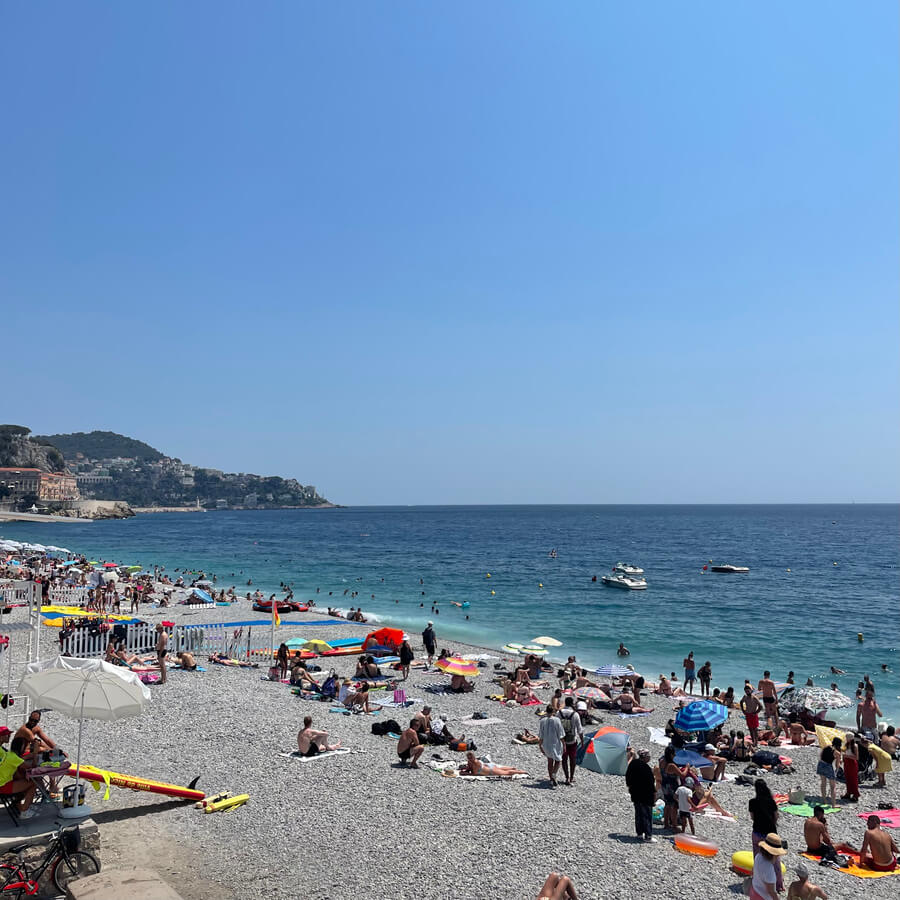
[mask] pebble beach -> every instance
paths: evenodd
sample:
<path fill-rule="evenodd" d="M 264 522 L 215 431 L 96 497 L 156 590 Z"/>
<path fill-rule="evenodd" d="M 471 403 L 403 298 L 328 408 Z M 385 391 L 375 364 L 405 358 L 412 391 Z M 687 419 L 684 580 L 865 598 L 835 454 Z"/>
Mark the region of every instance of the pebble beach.
<path fill-rule="evenodd" d="M 250 794 L 250 802 L 230 812 L 205 814 L 188 803 L 114 788 L 108 801 L 92 797 L 104 861 L 149 864 L 186 897 L 333 898 L 497 898 L 507 900 L 535 897 L 548 872 L 556 870 L 571 876 L 582 898 L 731 896 L 741 891 L 742 879 L 729 870 L 732 852 L 750 848 L 749 787 L 726 782 L 715 786 L 715 796 L 737 821 L 697 816 L 697 834 L 719 843 L 719 855 L 709 860 L 676 851 L 671 835 L 656 828 L 659 843 L 643 844 L 634 837 L 633 809 L 623 778 L 579 769 L 574 786 L 550 788 L 540 749 L 511 742 L 522 728 L 537 732 L 539 707 L 509 708 L 485 698 L 496 691 L 491 659 L 470 694 L 432 696 L 422 686 L 448 680 L 438 672 L 413 669 L 405 687 L 408 698 L 424 701 L 446 717 L 453 733 L 465 732 L 496 763 L 519 766 L 530 774 L 525 780 L 480 782 L 446 778 L 426 767 L 416 770 L 398 767 L 395 740 L 371 734 L 371 723 L 390 717 L 405 725 L 422 703 L 369 716 L 330 714 L 331 704 L 301 699 L 287 685 L 263 680 L 265 669 L 240 669 L 211 665 L 200 655 L 205 672 L 170 671 L 167 684 L 151 685 L 153 701 L 145 715 L 113 724 L 87 723 L 82 758 L 95 766 L 184 785 L 200 774 L 199 787 L 211 794 L 226 790 Z M 856 813 L 874 809 L 881 800 L 900 806 L 897 775 L 890 775 L 886 791 L 864 787 L 860 804 L 846 804 L 829 819 L 833 838 L 860 845 L 865 825 Z M 675 700 L 650 694 L 652 714 L 631 719 L 600 711 L 601 721 L 629 732 L 634 749 L 650 748 L 655 762 L 663 748 L 650 743 L 648 726 L 662 727 L 674 714 Z M 896 897 L 895 878 L 863 880 L 812 864 L 813 878 L 833 897 Z M 186 624 L 257 618 L 241 600 L 228 607 L 142 607 L 141 618 Z M 353 753 L 304 762 L 278 755 L 293 749 L 305 714 Z M 791 749 L 795 774 L 766 776 L 774 793 L 802 786 L 810 797 L 818 791 L 816 747 Z M 328 624 L 305 628 L 282 624 L 276 639 L 365 637 L 367 628 L 328 618 Z M 803 819 L 782 814 L 778 829 L 789 845 L 788 874 L 799 861 Z M 43 726 L 65 749 L 74 748 L 77 725 L 49 711 Z M 496 651 L 443 641 L 438 627 L 438 645 L 459 653 L 484 653 L 501 659 Z M 478 711 L 503 722 L 476 727 L 460 721 Z M 421 761 L 424 765 L 436 753 L 462 762 L 465 755 L 429 745 Z M 329 661 L 340 675 L 353 673 L 355 655 Z M 289 622 L 323 622 L 322 615 L 313 612 L 284 615 Z M 41 635 L 48 656 L 54 651 L 56 629 L 45 628 Z M 726 729 L 744 727 L 741 713 L 733 710 Z M 410 638 L 418 658 L 424 654 L 419 634 Z M 738 774 L 744 766 L 729 762 L 728 774 Z M 553 691 L 536 689 L 543 700 Z"/>

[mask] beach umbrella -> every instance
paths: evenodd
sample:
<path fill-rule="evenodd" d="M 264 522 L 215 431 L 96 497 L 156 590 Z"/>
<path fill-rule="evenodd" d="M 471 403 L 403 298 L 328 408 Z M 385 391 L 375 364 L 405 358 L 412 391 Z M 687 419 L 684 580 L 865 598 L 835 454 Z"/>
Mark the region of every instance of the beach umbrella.
<path fill-rule="evenodd" d="M 780 694 L 788 688 L 793 688 L 794 686 L 787 682 L 776 682 L 774 683 L 776 695 Z M 758 698 L 762 698 L 762 690 L 755 690 L 752 694 Z"/>
<path fill-rule="evenodd" d="M 84 719 L 90 719 L 111 722 L 142 714 L 150 700 L 150 691 L 132 671 L 95 659 L 79 659 L 59 656 L 52 659 L 27 664 L 25 674 L 19 684 L 19 690 L 38 706 L 54 710 L 79 721 L 76 761 L 76 797 L 80 774 L 80 759 Z M 90 814 L 89 806 L 83 805 L 74 807 L 74 814 L 79 817 Z"/>
<path fill-rule="evenodd" d="M 834 738 L 839 738 L 843 744 L 846 739 L 846 734 L 844 731 L 820 725 L 815 725 L 815 731 L 819 746 L 822 747 L 831 746 Z"/>
<path fill-rule="evenodd" d="M 520 651 L 524 649 L 524 645 L 514 642 L 509 642 L 506 646 L 515 650 Z"/>
<path fill-rule="evenodd" d="M 681 766 L 688 765 L 694 768 L 701 768 L 711 765 L 710 761 L 698 753 L 689 749 L 683 748 L 675 754 L 674 760 L 677 765 Z"/>
<path fill-rule="evenodd" d="M 300 649 L 316 653 L 321 653 L 333 650 L 331 645 L 320 639 L 309 639 L 300 645 Z"/>
<path fill-rule="evenodd" d="M 791 686 L 782 693 L 780 700 L 780 705 L 783 710 L 798 712 L 804 708 L 811 710 L 839 709 L 851 706 L 853 702 L 850 698 L 840 692 L 817 686 Z"/>
<path fill-rule="evenodd" d="M 587 700 L 600 699 L 609 699 L 605 693 L 596 687 L 588 686 L 577 688 L 573 692 L 576 697 Z"/>
<path fill-rule="evenodd" d="M 512 655 L 518 655 L 522 646 L 518 645 L 506 644 L 501 649 L 506 652 Z"/>
<path fill-rule="evenodd" d="M 194 582 L 194 586 L 201 587 L 209 587 L 213 586 L 213 582 L 209 580 L 199 580 Z"/>
<path fill-rule="evenodd" d="M 621 665 L 615 664 L 609 664 L 598 667 L 594 670 L 594 674 L 611 677 L 621 677 L 635 674 L 633 670 Z"/>
<path fill-rule="evenodd" d="M 118 581 L 120 576 L 114 572 L 108 572 L 102 576 L 102 580 L 107 583 L 114 583 Z"/>
<path fill-rule="evenodd" d="M 214 603 L 213 598 L 205 591 L 199 588 L 195 587 L 192 590 L 192 594 L 198 597 L 206 603 Z"/>
<path fill-rule="evenodd" d="M 105 562 L 107 563 L 103 563 L 102 567 L 107 569 L 112 568 L 119 568 L 118 564 L 117 564 L 110 562 Z"/>
<path fill-rule="evenodd" d="M 546 655 L 549 651 L 545 648 L 540 646 L 534 645 L 526 645 L 522 650 L 522 652 L 529 653 L 533 655 Z"/>
<path fill-rule="evenodd" d="M 674 722 L 676 728 L 686 732 L 693 732 L 710 730 L 724 723 L 728 718 L 728 711 L 726 707 L 718 703 L 701 700 L 688 704 L 679 711 Z"/>
<path fill-rule="evenodd" d="M 125 570 L 130 573 L 142 571 L 142 566 L 138 565 L 125 566 Z"/>
<path fill-rule="evenodd" d="M 66 548 L 59 547 L 51 545 L 47 545 L 46 549 L 51 552 L 64 553 L 70 553 L 71 551 Z"/>
<path fill-rule="evenodd" d="M 96 561 L 88 561 L 87 565 L 94 566 L 98 565 L 98 561 L 94 560 Z"/>
<path fill-rule="evenodd" d="M 449 657 L 438 661 L 435 666 L 448 675 L 477 676 L 480 674 L 477 664 L 458 657 Z"/>
<path fill-rule="evenodd" d="M 577 751 L 576 762 L 586 768 L 604 774 L 624 775 L 627 767 L 627 750 L 630 738 L 627 732 L 610 726 L 604 726 L 589 734 L 585 733 L 585 741 Z"/>
<path fill-rule="evenodd" d="M 562 646 L 562 643 L 554 638 L 546 636 L 540 636 L 533 639 L 531 643 L 551 647 L 557 647 Z"/>

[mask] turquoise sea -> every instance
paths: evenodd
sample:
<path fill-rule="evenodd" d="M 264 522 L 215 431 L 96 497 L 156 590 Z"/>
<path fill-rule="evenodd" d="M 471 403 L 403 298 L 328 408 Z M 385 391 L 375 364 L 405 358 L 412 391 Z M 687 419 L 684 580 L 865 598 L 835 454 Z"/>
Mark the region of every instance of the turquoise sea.
<path fill-rule="evenodd" d="M 789 506 L 550 506 L 354 508 L 324 510 L 226 511 L 192 514 L 156 514 L 85 524 L 2 523 L 2 536 L 54 544 L 116 562 L 205 570 L 218 575 L 218 586 L 276 592 L 281 582 L 292 582 L 297 598 L 317 597 L 318 605 L 356 606 L 417 633 L 433 618 L 440 643 L 455 639 L 495 647 L 548 634 L 564 642 L 557 655 L 572 653 L 589 666 L 614 661 L 619 640 L 631 649 L 630 663 L 649 676 L 677 671 L 687 651 L 712 662 L 714 686 L 741 688 L 744 678 L 756 681 L 767 667 L 779 681 L 792 669 L 800 684 L 810 675 L 821 685 L 835 680 L 851 697 L 861 676 L 869 674 L 877 686 L 879 704 L 892 719 L 900 718 L 900 518 L 897 505 Z M 650 587 L 644 592 L 628 592 L 604 586 L 598 578 L 619 560 L 643 566 Z M 750 567 L 749 575 L 720 575 L 702 572 L 710 559 Z M 846 676 L 831 676 L 830 665 L 846 670 Z M 470 603 L 464 611 L 450 601 Z"/>

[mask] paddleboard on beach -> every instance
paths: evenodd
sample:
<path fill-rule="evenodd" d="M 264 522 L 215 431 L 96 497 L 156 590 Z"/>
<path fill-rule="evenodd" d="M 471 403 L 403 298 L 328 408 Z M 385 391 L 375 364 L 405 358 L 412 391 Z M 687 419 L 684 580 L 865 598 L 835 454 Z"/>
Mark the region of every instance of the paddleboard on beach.
<path fill-rule="evenodd" d="M 80 767 L 80 775 L 82 779 L 94 782 L 105 783 L 107 787 L 112 786 L 153 793 L 192 800 L 203 800 L 206 796 L 204 791 L 195 789 L 199 776 L 192 781 L 188 786 L 181 786 L 110 771 L 83 764 Z M 75 766 L 65 773 L 75 778 Z"/>

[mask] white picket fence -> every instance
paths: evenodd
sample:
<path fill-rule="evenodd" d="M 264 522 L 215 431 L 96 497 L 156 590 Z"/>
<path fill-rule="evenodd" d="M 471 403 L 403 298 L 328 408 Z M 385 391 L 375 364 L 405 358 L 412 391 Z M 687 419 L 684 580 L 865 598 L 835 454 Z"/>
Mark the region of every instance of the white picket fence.
<path fill-rule="evenodd" d="M 79 586 L 51 586 L 49 593 L 49 605 L 68 606 L 81 606 L 86 605 L 90 588 Z"/>
<path fill-rule="evenodd" d="M 91 633 L 93 629 L 82 627 L 66 634 L 64 629 L 60 634 L 60 651 L 62 655 L 83 658 L 103 657 L 110 641 L 114 639 L 114 626 L 110 626 L 109 630 Z M 153 651 L 156 641 L 155 625 L 149 623 L 131 624 L 125 626 L 124 649 L 131 653 L 144 653 Z M 199 652 L 203 650 L 204 636 L 204 629 L 200 627 L 189 627 L 177 626 L 171 630 L 168 645 L 169 653 L 184 651 Z"/>

